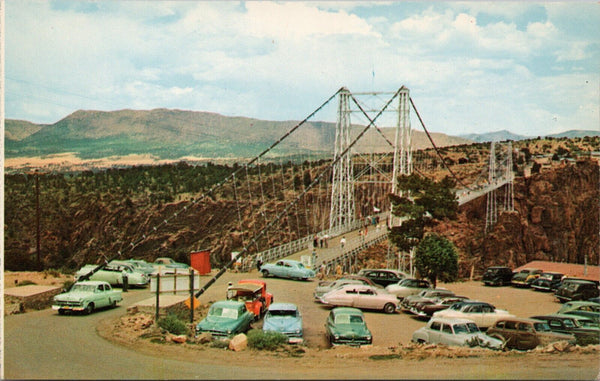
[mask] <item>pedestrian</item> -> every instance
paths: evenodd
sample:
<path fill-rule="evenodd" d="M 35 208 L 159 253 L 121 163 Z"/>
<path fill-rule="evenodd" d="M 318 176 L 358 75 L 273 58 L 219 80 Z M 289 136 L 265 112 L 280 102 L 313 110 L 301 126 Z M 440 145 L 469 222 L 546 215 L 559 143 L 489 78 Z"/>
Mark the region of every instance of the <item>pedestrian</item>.
<path fill-rule="evenodd" d="M 319 239 L 319 244 L 320 248 L 323 248 L 324 240 L 323 236 L 322 238 L 321 236 Z"/>
<path fill-rule="evenodd" d="M 262 256 L 259 252 L 256 257 L 256 266 L 258 271 L 262 270 L 261 269 L 262 263 L 263 263 L 262 258 Z"/>
<path fill-rule="evenodd" d="M 318 246 L 318 237 L 316 234 L 313 239 L 313 248 L 317 248 Z"/>
<path fill-rule="evenodd" d="M 311 265 L 312 269 L 316 269 L 317 255 L 316 250 L 317 249 L 313 248 L 312 253 L 312 260 Z"/>
<path fill-rule="evenodd" d="M 346 243 L 346 241 L 345 236 L 343 236 L 340 241 L 340 245 L 342 249 L 343 249 Z"/>
<path fill-rule="evenodd" d="M 234 291 L 232 290 L 233 286 L 233 283 L 229 281 L 226 294 L 226 299 L 232 299 L 234 295 Z"/>
<path fill-rule="evenodd" d="M 323 238 L 324 240 L 325 248 L 328 248 L 328 243 L 329 235 L 327 234 L 325 234 Z"/>

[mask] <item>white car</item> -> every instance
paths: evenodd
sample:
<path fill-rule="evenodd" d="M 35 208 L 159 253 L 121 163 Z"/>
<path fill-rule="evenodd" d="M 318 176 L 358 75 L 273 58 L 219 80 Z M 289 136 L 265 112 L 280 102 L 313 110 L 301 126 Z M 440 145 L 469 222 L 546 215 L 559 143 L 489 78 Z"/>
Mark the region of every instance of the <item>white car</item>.
<path fill-rule="evenodd" d="M 385 287 L 386 291 L 390 293 L 395 295 L 399 300 L 403 300 L 406 296 L 413 295 L 420 293 L 423 289 L 430 289 L 431 287 L 430 283 L 426 280 L 408 278 L 404 279 L 397 283 L 391 284 Z"/>
<path fill-rule="evenodd" d="M 339 306 L 352 307 L 362 309 L 382 310 L 386 313 L 394 313 L 398 305 L 398 301 L 395 296 L 382 289 L 367 285 L 357 285 L 351 284 L 340 287 L 325 294 L 320 299 L 322 303 L 334 306 Z"/>
<path fill-rule="evenodd" d="M 489 336 L 481 332 L 477 326 L 472 320 L 466 319 L 441 318 L 437 317 L 430 320 L 426 326 L 419 329 L 414 332 L 412 338 L 413 342 L 423 343 L 442 344 L 453 346 L 478 346 L 496 349 L 502 349 L 503 341 Z"/>
<path fill-rule="evenodd" d="M 468 319 L 474 321 L 477 326 L 481 329 L 486 329 L 493 325 L 498 319 L 515 317 L 514 315 L 510 314 L 505 310 L 497 309 L 492 305 L 485 302 L 467 300 L 456 303 L 444 310 L 435 312 L 432 318 L 453 318 Z"/>

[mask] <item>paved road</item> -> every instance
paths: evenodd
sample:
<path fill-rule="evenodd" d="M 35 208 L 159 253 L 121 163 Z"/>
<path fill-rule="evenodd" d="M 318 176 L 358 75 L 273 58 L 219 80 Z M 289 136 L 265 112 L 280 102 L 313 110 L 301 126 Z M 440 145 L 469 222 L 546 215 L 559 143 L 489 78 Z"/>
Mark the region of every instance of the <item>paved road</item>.
<path fill-rule="evenodd" d="M 96 328 L 100 322 L 123 315 L 127 306 L 151 296 L 149 291 L 138 290 L 124 294 L 125 299 L 121 306 L 115 309 L 100 311 L 88 316 L 61 316 L 51 309 L 6 317 L 4 323 L 4 377 L 12 379 L 216 379 L 265 379 L 269 378 L 340 379 L 444 378 L 448 377 L 477 378 L 591 379 L 597 377 L 599 364 L 592 361 L 590 356 L 564 356 L 495 358 L 451 359 L 440 358 L 417 361 L 404 360 L 368 362 L 343 359 L 321 359 L 313 355 L 311 364 L 305 359 L 259 356 L 255 358 L 250 354 L 228 352 L 218 360 L 210 358 L 211 351 L 200 352 L 180 356 L 168 346 L 162 347 L 164 352 L 151 356 L 110 342 L 97 335 Z M 520 316 L 524 316 L 555 311 L 558 306 L 550 295 L 510 287 L 486 289 L 473 281 L 448 285 L 451 289 L 460 294 L 492 301 L 499 307 L 506 308 Z M 328 309 L 312 301 L 312 292 L 316 282 L 300 282 L 268 278 L 268 286 L 277 301 L 289 301 L 299 305 L 303 314 L 307 344 L 313 352 L 324 343 L 323 326 Z M 404 314 L 387 315 L 377 312 L 366 312 L 366 318 L 374 337 L 374 345 L 384 348 L 408 342 L 413 331 L 424 323 Z M 248 274 L 227 273 L 200 298 L 204 304 L 224 298 L 227 282 L 249 277 Z M 519 367 L 506 366 L 505 361 L 518 361 Z M 240 361 L 243 357 L 253 361 Z M 255 271 L 250 277 L 258 276 Z"/>

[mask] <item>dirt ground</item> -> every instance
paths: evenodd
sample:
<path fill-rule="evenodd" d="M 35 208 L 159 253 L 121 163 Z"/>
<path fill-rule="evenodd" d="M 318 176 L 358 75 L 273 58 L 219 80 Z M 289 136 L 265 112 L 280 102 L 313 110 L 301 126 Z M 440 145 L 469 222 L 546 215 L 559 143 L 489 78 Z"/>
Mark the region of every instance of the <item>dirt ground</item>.
<path fill-rule="evenodd" d="M 593 346 L 582 348 L 569 348 L 569 354 L 543 347 L 527 352 L 514 351 L 502 352 L 478 348 L 450 348 L 442 346 L 424 346 L 411 343 L 412 332 L 425 325 L 425 321 L 416 319 L 411 315 L 399 312 L 389 315 L 374 311 L 365 311 L 366 320 L 374 338 L 373 345 L 360 348 L 337 347 L 330 348 L 324 336 L 324 324 L 330 309 L 313 301 L 312 293 L 318 280 L 306 282 L 266 278 L 269 293 L 273 293 L 275 301 L 296 303 L 299 307 L 304 320 L 305 344 L 298 347 L 291 347 L 274 352 L 259 352 L 252 350 L 237 352 L 215 348 L 208 344 L 187 343 L 183 344 L 168 343 L 162 344 L 139 338 L 141 334 L 150 332 L 148 328 L 141 328 L 140 315 L 123 315 L 118 320 L 106 321 L 98 328 L 99 335 L 147 354 L 197 361 L 199 353 L 217 363 L 226 363 L 234 358 L 237 363 L 252 363 L 255 367 L 262 363 L 266 366 L 275 359 L 286 359 L 286 366 L 313 364 L 318 367 L 331 368 L 340 367 L 340 360 L 358 364 L 366 360 L 414 360 L 435 359 L 478 358 L 501 370 L 513 356 L 523 362 L 524 355 L 531 369 L 541 365 L 537 363 L 548 361 L 549 356 L 571 356 L 575 362 L 567 366 L 576 367 L 582 363 L 599 369 L 598 358 L 600 346 Z M 468 281 L 439 285 L 462 295 L 478 300 L 487 301 L 518 316 L 527 317 L 537 314 L 556 312 L 560 306 L 552 294 L 510 287 L 485 287 L 480 282 Z M 258 273 L 244 274 L 226 272 L 199 300 L 205 307 L 214 301 L 224 299 L 227 282 L 259 277 Z M 261 322 L 254 323 L 254 328 L 261 328 Z M 202 318 L 196 317 L 195 323 Z"/>
<path fill-rule="evenodd" d="M 4 271 L 4 288 L 18 287 L 21 284 L 30 284 L 50 286 L 62 286 L 65 281 L 69 280 L 73 280 L 73 276 L 58 273 L 53 271 L 39 272 L 18 272 Z"/>

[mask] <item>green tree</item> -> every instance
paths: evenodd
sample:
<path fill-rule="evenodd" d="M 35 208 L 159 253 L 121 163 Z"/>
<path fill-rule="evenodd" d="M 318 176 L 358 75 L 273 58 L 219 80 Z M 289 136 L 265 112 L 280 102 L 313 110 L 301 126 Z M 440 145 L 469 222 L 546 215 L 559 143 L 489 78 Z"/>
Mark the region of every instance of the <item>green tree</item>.
<path fill-rule="evenodd" d="M 432 283 L 435 289 L 438 279 L 445 282 L 454 281 L 458 275 L 458 253 L 453 243 L 446 238 L 435 233 L 428 233 L 422 240 L 417 247 L 415 255 L 415 266 L 418 272 L 424 277 L 428 278 Z"/>

